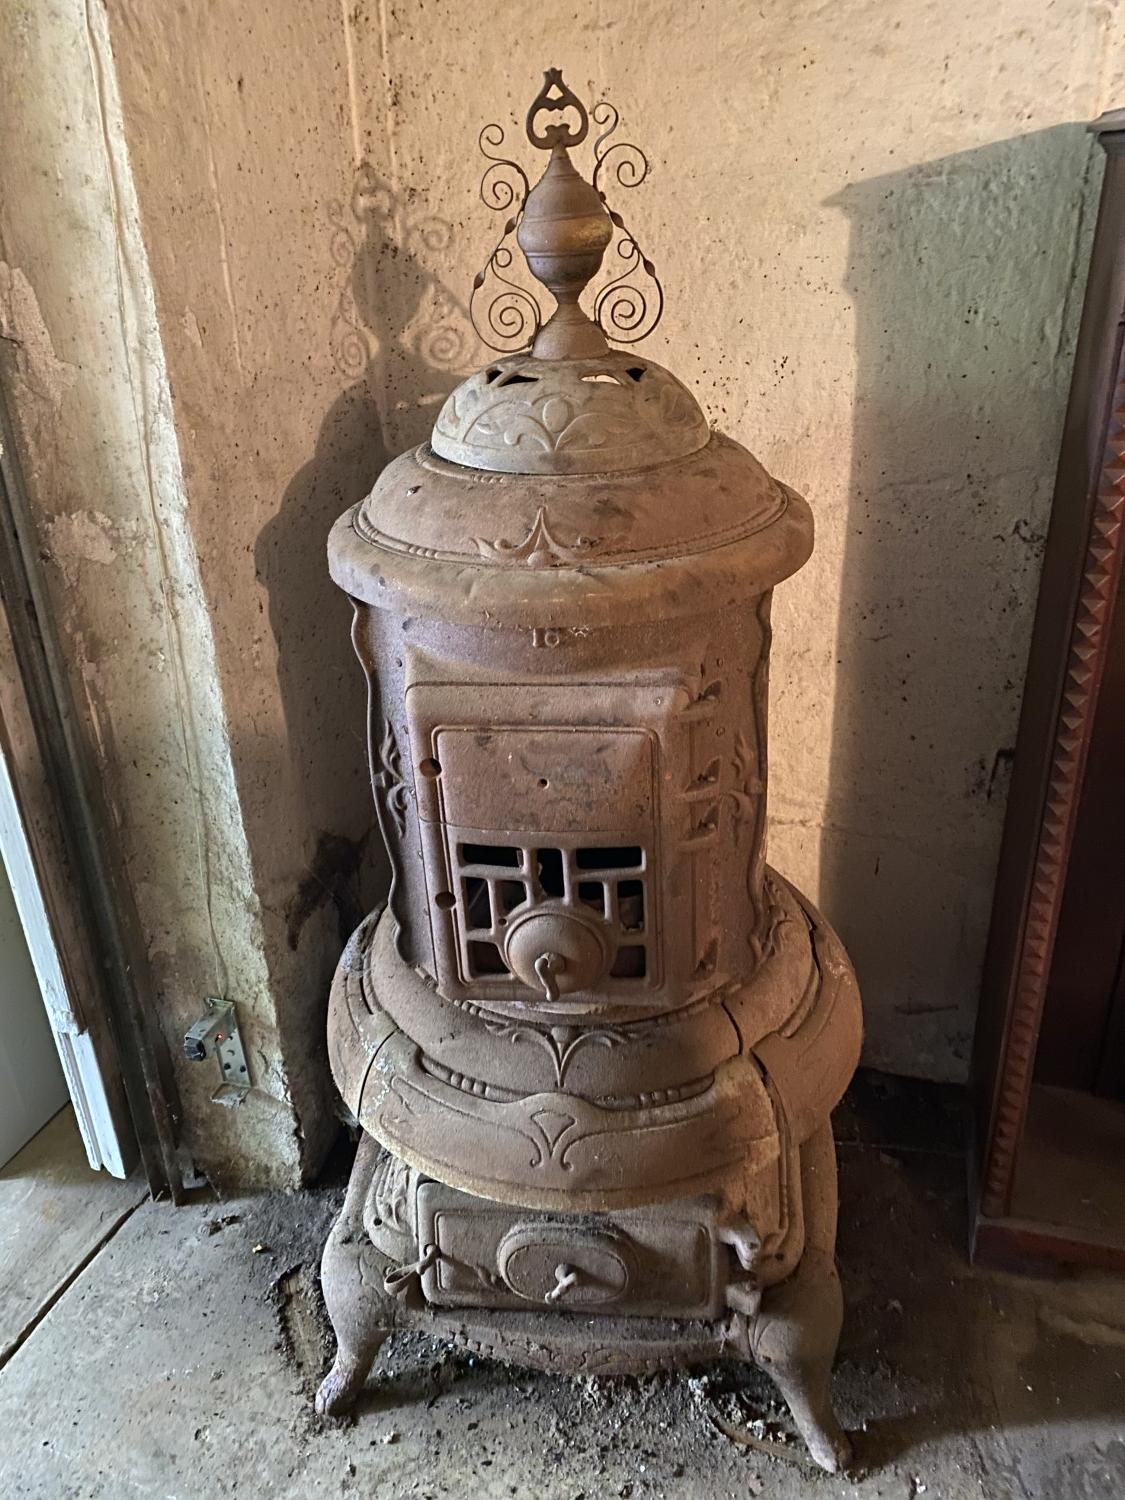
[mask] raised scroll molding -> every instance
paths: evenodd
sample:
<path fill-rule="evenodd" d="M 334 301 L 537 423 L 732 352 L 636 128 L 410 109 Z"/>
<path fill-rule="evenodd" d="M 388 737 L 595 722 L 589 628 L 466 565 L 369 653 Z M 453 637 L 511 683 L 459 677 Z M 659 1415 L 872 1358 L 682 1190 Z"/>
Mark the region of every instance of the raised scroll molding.
<path fill-rule="evenodd" d="M 736 731 L 734 751 L 731 761 L 733 782 L 721 795 L 731 804 L 736 831 L 740 826 L 754 815 L 758 802 L 765 790 L 764 784 L 758 776 L 756 770 L 757 761 L 754 750 L 742 729 Z"/>
<path fill-rule="evenodd" d="M 412 1170 L 404 1161 L 383 1149 L 374 1173 L 371 1190 L 372 1203 L 378 1220 L 398 1233 L 410 1233 L 410 1213 L 413 1189 Z"/>
<path fill-rule="evenodd" d="M 375 785 L 382 793 L 384 801 L 399 836 L 405 833 L 406 813 L 409 792 L 402 774 L 400 753 L 392 724 L 388 722 L 379 747 L 379 761 L 381 768 L 374 776 Z"/>
<path fill-rule="evenodd" d="M 569 1069 L 576 1055 L 586 1046 L 614 1048 L 628 1039 L 630 1032 L 618 1027 L 589 1028 L 572 1026 L 542 1028 L 516 1022 L 485 1020 L 486 1029 L 495 1036 L 515 1042 L 530 1042 L 541 1047 L 550 1057 L 554 1066 L 556 1086 L 561 1090 L 564 1086 Z"/>
<path fill-rule="evenodd" d="M 577 565 L 596 549 L 598 539 L 579 535 L 569 544 L 563 542 L 552 533 L 546 507 L 540 507 L 530 529 L 522 541 L 514 542 L 501 538 L 490 541 L 474 537 L 475 544 L 482 557 L 494 561 L 524 561 L 529 567 L 570 566 Z"/>
<path fill-rule="evenodd" d="M 402 774 L 401 757 L 393 727 L 389 720 L 384 723 L 382 738 L 376 741 L 378 729 L 378 708 L 374 680 L 364 665 L 368 679 L 369 719 L 368 739 L 372 789 L 380 828 L 391 872 L 387 903 L 395 928 L 395 946 L 400 958 L 406 960 L 406 929 L 399 908 L 404 877 L 402 843 L 405 836 L 407 806 L 410 793 Z"/>

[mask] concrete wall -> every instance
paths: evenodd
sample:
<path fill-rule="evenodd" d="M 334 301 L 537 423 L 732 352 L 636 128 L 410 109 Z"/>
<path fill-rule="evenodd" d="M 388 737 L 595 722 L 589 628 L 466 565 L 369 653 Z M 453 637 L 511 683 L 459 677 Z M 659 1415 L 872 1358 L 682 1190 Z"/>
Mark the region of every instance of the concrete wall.
<path fill-rule="evenodd" d="M 550 64 L 587 97 L 610 96 L 654 163 L 650 184 L 621 204 L 666 282 L 666 322 L 644 349 L 693 383 L 711 416 L 811 499 L 820 527 L 814 561 L 778 594 L 772 730 L 772 859 L 818 897 L 851 946 L 866 993 L 870 1062 L 942 1078 L 963 1074 L 1099 165 L 1079 124 L 1125 96 L 1125 28 L 1120 4 L 875 0 L 680 5 L 579 0 L 561 9 L 500 0 L 484 9 L 447 0 L 170 2 L 51 0 L 5 21 L 23 51 L 12 69 L 37 156 L 11 177 L 3 225 L 8 295 L 43 323 L 48 424 L 89 423 L 108 364 L 121 428 L 43 494 L 45 544 L 106 760 L 116 770 L 171 1038 L 203 992 L 219 986 L 252 1009 L 265 1101 L 217 1126 L 193 1075 L 185 1078 L 187 1129 L 218 1160 L 249 1131 L 249 1156 L 293 1174 L 321 1149 L 323 984 L 342 933 L 373 889 L 360 686 L 348 654 L 346 605 L 327 584 L 322 549 L 330 519 L 368 487 L 383 461 L 423 435 L 449 386 L 483 356 L 466 320 L 466 294 L 499 226 L 476 199 L 478 128 L 498 117 L 522 161 L 535 165 L 516 125 Z M 125 263 L 126 333 L 98 345 L 97 329 L 120 315 Z M 39 103 L 25 63 L 37 47 Z"/>
<path fill-rule="evenodd" d="M 333 1132 L 322 1037 L 326 979 L 339 942 L 331 876 L 316 875 L 317 835 L 305 822 L 294 832 L 285 821 L 293 794 L 278 680 L 247 638 L 242 685 L 218 669 L 236 620 L 234 590 L 260 603 L 253 553 L 265 517 L 256 517 L 238 561 L 244 577 L 201 578 L 205 510 L 197 503 L 200 474 L 183 461 L 191 411 L 173 406 L 103 9 L 77 0 L 47 0 L 40 6 L 6 8 L 0 20 L 0 367 L 38 532 L 38 548 L 90 747 L 101 769 L 114 825 L 111 833 L 149 950 L 142 985 L 177 1066 L 185 1151 L 202 1170 L 228 1180 L 292 1183 L 316 1166 Z M 212 993 L 238 1001 L 255 1089 L 238 1111 L 211 1104 L 217 1071 L 182 1061 L 182 1037 Z M 235 774 L 244 778 L 247 743 L 260 745 L 261 775 L 275 778 L 277 825 L 272 843 L 252 821 Z M 341 758 L 340 797 L 355 788 L 349 829 L 362 841 L 366 809 L 358 750 Z M 243 484 L 229 474 L 228 510 L 241 517 Z M 240 545 L 232 523 L 224 544 Z M 283 848 L 284 872 L 270 859 Z"/>

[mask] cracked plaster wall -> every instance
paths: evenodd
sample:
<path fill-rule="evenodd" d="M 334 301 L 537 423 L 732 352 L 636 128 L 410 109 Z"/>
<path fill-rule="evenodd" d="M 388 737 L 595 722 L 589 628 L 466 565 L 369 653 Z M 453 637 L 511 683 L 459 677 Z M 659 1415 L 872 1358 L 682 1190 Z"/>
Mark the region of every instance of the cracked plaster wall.
<path fill-rule="evenodd" d="M 90 446 L 89 464 L 43 500 L 45 542 L 104 752 L 121 776 L 123 819 L 164 831 L 151 852 L 132 855 L 155 954 L 174 981 L 162 998 L 175 1033 L 196 990 L 218 984 L 261 1011 L 262 1127 L 254 1151 L 295 1168 L 295 1130 L 323 1109 L 323 985 L 342 931 L 373 889 L 360 686 L 347 647 L 347 607 L 326 581 L 322 544 L 332 517 L 365 490 L 386 459 L 424 435 L 448 387 L 483 356 L 464 317 L 467 291 L 499 228 L 476 198 L 478 129 L 498 117 L 529 167 L 516 125 L 549 63 L 586 96 L 609 95 L 654 163 L 650 184 L 620 204 L 664 275 L 668 312 L 645 351 L 693 383 L 710 415 L 810 498 L 819 524 L 815 559 L 777 594 L 772 706 L 771 857 L 838 921 L 866 989 L 869 1062 L 941 1078 L 964 1074 L 1021 683 L 1100 166 L 1080 123 L 1125 97 L 1125 32 L 1119 3 L 816 3 L 575 3 L 562 11 L 501 0 L 484 11 L 447 0 L 167 3 L 54 0 L 40 11 L 73 36 L 59 121 L 39 121 L 38 196 L 52 199 L 53 220 L 5 211 L 6 287 L 32 286 L 48 332 L 46 378 L 60 383 L 58 418 L 73 424 L 100 358 L 122 363 L 122 439 Z M 178 455 L 143 505 L 120 497 L 150 491 L 120 336 L 100 350 L 74 254 L 99 265 L 102 321 L 114 314 L 113 261 L 124 254 L 71 208 L 76 182 L 104 197 L 105 162 L 71 161 L 66 113 L 91 114 L 91 57 L 121 104 L 119 163 L 135 188 L 141 232 L 129 254 L 147 261 L 160 340 L 147 354 L 167 372 L 143 396 Z M 187 649 L 170 641 L 160 602 L 170 548 Z M 190 1082 L 187 1111 L 202 1133 L 218 1131 Z M 101 475 L 118 447 L 132 454 L 129 476 Z M 129 765 L 161 761 L 159 795 Z M 131 620 L 106 571 L 142 600 Z M 29 36 L 48 24 L 21 10 L 11 25 Z M 257 1118 L 240 1112 L 221 1128 L 237 1134 Z"/>
<path fill-rule="evenodd" d="M 149 950 L 144 999 L 157 1011 L 180 1078 L 184 1146 L 201 1169 L 226 1180 L 292 1183 L 314 1166 L 328 1133 L 322 1072 L 310 1071 L 284 1006 L 277 938 L 262 902 L 231 754 L 232 721 L 217 667 L 214 601 L 204 595 L 191 507 L 125 145 L 104 13 L 99 5 L 53 0 L 4 12 L 0 74 L 0 326 L 3 378 L 54 616 L 72 671 L 72 689 L 104 780 L 117 848 Z M 182 1062 L 182 1034 L 202 1011 L 203 996 L 219 993 L 239 1001 L 255 1088 L 244 1106 L 232 1112 L 209 1103 L 217 1074 Z"/>

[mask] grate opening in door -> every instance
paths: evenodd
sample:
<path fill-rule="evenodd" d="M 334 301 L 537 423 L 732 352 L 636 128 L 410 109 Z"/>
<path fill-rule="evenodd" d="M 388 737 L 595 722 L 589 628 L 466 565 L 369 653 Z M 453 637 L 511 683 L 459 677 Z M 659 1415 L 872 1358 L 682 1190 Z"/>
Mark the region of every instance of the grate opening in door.
<path fill-rule="evenodd" d="M 514 918 L 543 905 L 569 907 L 601 922 L 612 956 L 607 977 L 613 988 L 646 982 L 651 978 L 652 966 L 647 915 L 647 860 L 642 845 L 584 844 L 572 847 L 459 842 L 455 847 L 458 879 L 451 888 L 459 893 L 453 909 L 461 956 L 461 972 L 467 980 L 494 984 L 499 980 L 517 983 L 503 958 L 505 934 Z"/>

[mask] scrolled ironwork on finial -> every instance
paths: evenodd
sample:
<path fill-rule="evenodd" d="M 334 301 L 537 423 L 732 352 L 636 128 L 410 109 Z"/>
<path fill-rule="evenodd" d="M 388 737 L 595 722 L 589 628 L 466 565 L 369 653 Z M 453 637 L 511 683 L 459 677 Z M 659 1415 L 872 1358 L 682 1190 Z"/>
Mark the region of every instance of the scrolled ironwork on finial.
<path fill-rule="evenodd" d="M 632 190 L 647 179 L 650 165 L 642 149 L 629 142 L 611 141 L 620 120 L 616 108 L 603 99 L 589 111 L 563 80 L 560 69 L 549 69 L 526 117 L 526 134 L 534 147 L 551 152 L 550 164 L 533 189 L 521 165 L 502 153 L 506 133 L 498 123 L 486 124 L 479 136 L 479 146 L 488 163 L 480 183 L 480 199 L 491 210 L 508 214 L 502 233 L 474 284 L 468 305 L 473 326 L 483 343 L 500 353 L 513 353 L 531 344 L 533 353 L 544 358 L 590 357 L 606 349 L 606 337 L 620 344 L 634 344 L 655 330 L 663 311 L 664 293 L 654 267 L 621 216 L 609 203 L 604 184 Z M 508 240 L 515 235 L 532 273 L 552 294 L 558 306 L 547 320 L 536 293 L 512 278 L 513 252 Z M 586 141 L 592 120 L 601 130 L 594 143 L 595 165 L 591 180 L 582 178 L 569 161 L 568 151 Z M 604 253 L 612 247 L 617 261 L 607 282 L 595 293 L 592 319 L 579 308 L 579 295 L 598 273 Z M 564 117 L 551 123 L 542 123 L 544 114 Z"/>
<path fill-rule="evenodd" d="M 505 132 L 497 122 L 483 126 L 478 139 L 479 149 L 489 163 L 482 176 L 479 188 L 480 199 L 488 209 L 500 212 L 516 207 L 517 212 L 521 209 L 531 187 L 523 168 L 511 158 L 498 154 L 504 143 Z"/>
<path fill-rule="evenodd" d="M 479 338 L 487 347 L 502 353 L 511 353 L 526 348 L 534 339 L 542 325 L 542 311 L 532 294 L 504 274 L 512 266 L 513 252 L 504 242 L 519 221 L 512 217 L 482 271 L 475 277 L 469 301 L 470 318 Z"/>
<path fill-rule="evenodd" d="M 629 190 L 641 185 L 647 177 L 650 169 L 647 157 L 641 148 L 631 142 L 621 141 L 606 145 L 619 126 L 619 113 L 609 101 L 601 100 L 593 106 L 592 117 L 597 125 L 605 127 L 594 141 L 595 165 L 592 181 L 605 202 L 605 194 L 600 181 L 602 173 L 610 168 L 618 185 Z"/>
<path fill-rule="evenodd" d="M 488 163 L 479 186 L 479 195 L 485 206 L 497 213 L 515 209 L 506 220 L 500 237 L 483 268 L 474 279 L 469 302 L 470 319 L 478 336 L 486 346 L 500 353 L 511 353 L 523 348 L 533 341 L 543 322 L 542 310 L 533 294 L 504 274 L 512 266 L 514 254 L 507 242 L 517 229 L 530 188 L 528 177 L 518 163 L 500 153 L 505 137 L 503 127 L 491 122 L 480 131 L 479 146 Z"/>
<path fill-rule="evenodd" d="M 652 262 L 644 255 L 631 235 L 626 230 L 616 244 L 616 253 L 625 264 L 615 277 L 597 292 L 594 304 L 594 318 L 609 340 L 619 344 L 635 344 L 653 332 L 662 317 L 664 304 L 663 289 Z M 630 279 L 641 268 L 652 283 L 652 291 L 646 294 L 644 287 Z M 611 218 L 617 227 L 624 231 L 624 225 L 619 216 L 611 211 Z"/>
<path fill-rule="evenodd" d="M 595 296 L 594 318 L 607 337 L 616 343 L 632 344 L 640 341 L 654 331 L 662 316 L 664 305 L 663 288 L 652 261 L 645 255 L 620 214 L 609 205 L 602 178 L 608 174 L 619 187 L 630 190 L 639 186 L 646 180 L 650 169 L 646 154 L 632 142 L 619 141 L 607 144 L 618 127 L 619 113 L 606 99 L 593 106 L 592 116 L 596 124 L 603 127 L 594 144 L 596 163 L 592 181 L 619 236 L 614 248 L 619 261 L 624 263 Z M 649 278 L 653 286 L 647 291 L 642 283 L 632 279 L 640 270 Z"/>

